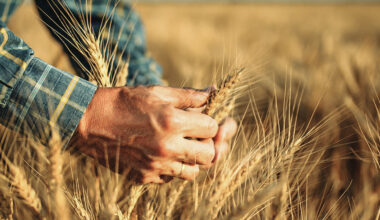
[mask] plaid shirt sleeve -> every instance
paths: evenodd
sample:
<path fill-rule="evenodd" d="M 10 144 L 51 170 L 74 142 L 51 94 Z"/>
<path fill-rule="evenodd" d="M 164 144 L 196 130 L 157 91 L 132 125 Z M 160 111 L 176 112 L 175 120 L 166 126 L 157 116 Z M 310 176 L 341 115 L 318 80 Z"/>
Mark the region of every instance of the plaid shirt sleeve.
<path fill-rule="evenodd" d="M 21 133 L 33 132 L 32 136 L 38 137 L 43 143 L 47 142 L 53 128 L 59 131 L 62 138 L 65 143 L 69 141 L 97 88 L 96 86 L 83 79 L 55 68 L 41 60 L 33 56 L 33 50 L 7 28 L 5 22 L 23 0 L 5 0 L 0 2 L 0 119 L 0 123 L 10 129 L 17 130 Z M 117 53 L 123 57 L 123 61 L 130 60 L 128 85 L 144 85 L 161 84 L 161 67 L 150 57 L 146 53 L 144 30 L 139 16 L 131 9 L 130 5 L 117 0 L 98 0 L 93 2 L 91 19 L 94 32 L 98 34 L 104 16 L 110 18 L 111 28 L 104 40 L 116 46 Z M 49 26 L 58 29 L 55 25 L 59 19 L 54 12 L 44 0 L 35 0 L 40 12 L 41 17 Z M 65 0 L 70 11 L 78 17 L 82 10 L 78 5 L 78 1 L 82 6 L 87 0 Z M 79 59 L 83 59 L 79 53 L 74 55 Z M 62 44 L 66 44 L 59 37 L 55 36 Z M 118 7 L 109 7 L 113 5 Z"/>
<path fill-rule="evenodd" d="M 124 62 L 129 61 L 129 73 L 127 81 L 129 85 L 147 85 L 162 84 L 161 78 L 162 74 L 162 68 L 158 65 L 156 61 L 147 54 L 145 32 L 140 18 L 136 11 L 132 10 L 131 5 L 119 0 L 93 0 L 91 7 L 91 26 L 97 36 L 98 36 L 104 20 L 108 20 L 107 31 L 103 32 L 104 44 L 111 45 L 111 48 L 116 48 L 117 57 L 121 56 Z M 65 45 L 66 49 L 72 52 L 76 58 L 80 60 L 86 67 L 86 60 L 81 53 L 71 46 L 71 43 L 66 40 L 71 38 L 66 34 L 58 24 L 60 19 L 56 14 L 57 10 L 55 4 L 47 4 L 45 0 L 35 0 L 38 7 L 41 18 L 47 25 L 55 31 L 51 31 L 52 35 L 63 45 Z M 75 17 L 80 18 L 85 11 L 89 0 L 64 0 L 66 7 L 72 12 Z M 76 62 L 72 59 L 73 66 L 76 67 L 78 74 L 80 70 L 76 64 Z M 114 69 L 118 62 L 118 58 L 113 60 Z M 52 2 L 59 0 L 50 0 Z M 81 74 L 84 78 L 87 76 Z"/>
<path fill-rule="evenodd" d="M 57 69 L 41 60 L 33 56 L 33 51 L 21 39 L 16 36 L 8 29 L 3 21 L 0 21 L 0 123 L 9 128 L 28 135 L 28 132 L 33 132 L 32 136 L 36 137 L 45 144 L 51 134 L 51 129 L 58 130 L 64 143 L 68 142 L 76 128 L 82 116 L 93 96 L 97 88 L 96 86 L 83 79 Z"/>

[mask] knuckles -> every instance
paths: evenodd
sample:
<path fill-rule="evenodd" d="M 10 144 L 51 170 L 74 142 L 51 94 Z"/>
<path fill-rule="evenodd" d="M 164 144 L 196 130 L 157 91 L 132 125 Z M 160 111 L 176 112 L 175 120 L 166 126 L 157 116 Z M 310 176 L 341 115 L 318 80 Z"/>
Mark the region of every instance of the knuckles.
<path fill-rule="evenodd" d="M 154 150 L 155 156 L 157 156 L 165 158 L 169 158 L 171 155 L 171 151 L 169 145 L 166 141 L 159 141 L 156 143 L 155 152 Z"/>

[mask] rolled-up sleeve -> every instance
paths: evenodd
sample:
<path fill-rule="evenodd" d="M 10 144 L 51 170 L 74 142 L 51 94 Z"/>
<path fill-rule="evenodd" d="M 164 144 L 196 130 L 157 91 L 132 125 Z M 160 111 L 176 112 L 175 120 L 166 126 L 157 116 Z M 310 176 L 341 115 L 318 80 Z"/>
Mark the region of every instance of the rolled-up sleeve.
<path fill-rule="evenodd" d="M 153 58 L 148 55 L 146 45 L 145 31 L 141 19 L 137 12 L 132 9 L 131 5 L 124 1 L 112 0 L 101 0 L 93 1 L 91 6 L 86 5 L 90 3 L 85 0 L 65 0 L 65 6 L 79 21 L 85 12 L 86 16 L 90 16 L 91 28 L 97 37 L 102 33 L 101 39 L 103 40 L 102 45 L 109 45 L 112 51 L 116 53 L 117 57 L 121 57 L 123 62 L 129 62 L 129 73 L 127 81 L 129 85 L 147 85 L 162 84 L 162 68 Z M 56 12 L 61 10 L 55 8 L 60 3 L 52 4 L 48 4 L 43 0 L 35 0 L 38 7 L 41 18 L 49 28 L 53 36 L 72 54 L 71 61 L 79 74 L 82 70 L 77 66 L 78 59 L 83 66 L 88 66 L 87 61 L 80 51 L 77 50 L 68 39 L 72 39 L 64 30 L 57 21 L 61 19 Z M 115 70 L 119 63 L 119 58 L 115 59 L 110 59 L 113 66 L 111 69 Z M 85 7 L 91 7 L 91 12 L 86 12 Z M 106 20 L 107 22 L 107 28 L 103 27 Z M 105 28 L 107 31 L 100 31 Z M 51 0 L 53 2 L 58 0 Z"/>
<path fill-rule="evenodd" d="M 46 143 L 53 129 L 59 132 L 65 145 L 69 141 L 81 119 L 97 88 L 96 85 L 78 77 L 60 70 L 33 56 L 33 50 L 27 46 L 24 42 L 10 31 L 3 22 L 0 22 L 0 100 L 0 123 L 9 129 L 16 130 L 25 135 L 31 135 L 41 140 L 42 143 Z"/>

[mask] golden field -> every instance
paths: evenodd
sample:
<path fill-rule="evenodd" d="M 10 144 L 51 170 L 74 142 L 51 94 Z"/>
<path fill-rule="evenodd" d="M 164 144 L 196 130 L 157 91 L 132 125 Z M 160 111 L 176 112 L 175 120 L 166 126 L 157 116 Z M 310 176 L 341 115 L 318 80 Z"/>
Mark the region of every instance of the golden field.
<path fill-rule="evenodd" d="M 151 185 L 137 186 L 80 155 L 71 155 L 66 152 L 57 156 L 61 168 L 58 174 L 63 181 L 53 197 L 46 189 L 53 177 L 49 173 L 53 166 L 50 148 L 35 147 L 39 153 L 35 156 L 26 149 L 24 160 L 11 161 L 14 167 L 10 173 L 3 173 L 9 170 L 2 167 L 1 189 L 4 196 L 0 209 L 0 219 L 11 216 L 16 219 L 34 218 L 39 219 L 215 219 L 380 219 L 380 5 L 374 4 L 301 5 L 251 4 L 136 4 L 136 9 L 140 12 L 147 31 L 149 52 L 164 68 L 164 79 L 172 86 L 188 86 L 203 88 L 221 80 L 221 76 L 238 67 L 246 67 L 246 75 L 235 91 L 237 99 L 232 115 L 240 124 L 238 133 L 232 142 L 230 154 L 213 168 L 204 172 L 193 182 L 185 182 L 177 179 L 166 185 Z M 43 29 L 37 18 L 14 17 L 9 26 L 36 51 L 37 56 L 67 71 L 71 69 L 62 51 L 46 32 L 36 37 L 35 32 Z M 25 187 L 19 188 L 5 181 L 11 174 L 19 178 L 10 178 Z M 31 6 L 24 6 L 18 13 L 33 12 Z M 50 143 L 57 147 L 59 141 L 55 140 Z M 11 143 L 17 146 L 21 142 Z"/>

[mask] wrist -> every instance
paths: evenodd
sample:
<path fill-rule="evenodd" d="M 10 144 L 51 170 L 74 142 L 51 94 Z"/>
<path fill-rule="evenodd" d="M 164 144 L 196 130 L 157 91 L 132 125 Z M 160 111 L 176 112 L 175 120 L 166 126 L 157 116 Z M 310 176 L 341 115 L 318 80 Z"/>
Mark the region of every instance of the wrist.
<path fill-rule="evenodd" d="M 87 141 L 93 132 L 97 133 L 96 130 L 102 130 L 103 126 L 106 122 L 110 120 L 110 117 L 116 117 L 115 112 L 120 104 L 120 100 L 126 99 L 126 94 L 130 89 L 126 87 L 122 87 L 118 88 L 98 88 L 95 93 L 87 108 L 82 117 L 78 125 L 76 132 L 76 136 L 83 141 Z"/>

